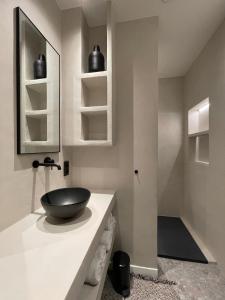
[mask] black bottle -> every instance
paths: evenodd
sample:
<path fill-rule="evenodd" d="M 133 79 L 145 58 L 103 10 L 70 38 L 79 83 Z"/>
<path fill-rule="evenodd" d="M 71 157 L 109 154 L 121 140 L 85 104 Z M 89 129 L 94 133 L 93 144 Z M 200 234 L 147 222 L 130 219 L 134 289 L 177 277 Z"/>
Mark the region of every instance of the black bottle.
<path fill-rule="evenodd" d="M 93 51 L 90 53 L 89 58 L 89 72 L 95 72 L 104 71 L 105 69 L 105 60 L 103 55 L 100 51 L 100 47 L 99 45 L 95 45 L 93 48 Z"/>
<path fill-rule="evenodd" d="M 39 54 L 38 58 L 34 63 L 34 79 L 37 79 L 46 78 L 46 60 L 44 55 L 43 54 Z"/>

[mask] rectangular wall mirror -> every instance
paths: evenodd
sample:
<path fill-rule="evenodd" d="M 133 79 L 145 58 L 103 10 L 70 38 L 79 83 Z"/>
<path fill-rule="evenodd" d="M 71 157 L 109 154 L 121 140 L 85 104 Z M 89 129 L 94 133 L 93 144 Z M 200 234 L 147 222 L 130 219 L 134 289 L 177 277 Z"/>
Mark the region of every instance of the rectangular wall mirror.
<path fill-rule="evenodd" d="M 16 44 L 17 61 L 17 154 L 60 152 L 60 56 L 57 52 L 20 8 L 16 7 L 17 45 Z"/>

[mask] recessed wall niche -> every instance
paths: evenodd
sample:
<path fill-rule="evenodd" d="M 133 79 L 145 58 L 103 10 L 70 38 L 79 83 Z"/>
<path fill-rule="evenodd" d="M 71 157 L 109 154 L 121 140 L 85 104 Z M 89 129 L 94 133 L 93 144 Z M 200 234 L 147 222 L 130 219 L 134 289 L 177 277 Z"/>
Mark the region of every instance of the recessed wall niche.
<path fill-rule="evenodd" d="M 100 26 L 93 26 L 92 22 L 86 18 L 85 13 L 82 8 L 78 8 L 71 14 L 65 10 L 63 17 L 63 54 L 64 58 L 63 83 L 66 87 L 66 92 L 64 98 L 64 116 L 65 123 L 64 127 L 63 142 L 64 146 L 113 146 L 113 131 L 114 125 L 113 119 L 115 87 L 115 82 L 113 74 L 114 58 L 114 24 L 113 11 L 111 1 L 105 1 L 102 12 L 105 17 L 104 25 Z M 99 45 L 101 52 L 104 55 L 105 69 L 97 72 L 89 72 L 89 55 L 92 51 L 94 45 Z M 72 31 L 74 39 L 69 39 Z M 76 16 L 76 23 L 74 17 L 74 16 Z"/>
<path fill-rule="evenodd" d="M 105 60 L 105 71 L 107 71 L 107 25 L 94 27 L 89 27 L 84 17 L 83 22 L 83 26 L 82 30 L 83 36 L 82 42 L 83 40 L 82 47 L 82 73 L 87 73 L 88 71 L 88 59 L 89 55 L 93 49 L 94 44 L 95 45 L 99 45 L 101 51 L 104 56 Z"/>
<path fill-rule="evenodd" d="M 207 164 L 209 164 L 209 135 L 202 135 L 197 137 L 196 138 L 196 162 L 201 162 Z"/>
<path fill-rule="evenodd" d="M 105 111 L 101 112 L 91 113 L 82 113 L 82 138 L 87 141 L 91 140 L 100 141 L 105 141 L 107 138 L 107 112 Z"/>
<path fill-rule="evenodd" d="M 207 134 L 209 130 L 209 105 L 210 107 L 209 99 L 207 98 L 199 103 L 188 111 L 188 134 L 189 136 L 202 134 L 206 133 Z"/>
<path fill-rule="evenodd" d="M 107 106 L 107 72 L 100 72 L 99 74 L 95 74 L 94 78 L 93 76 L 92 78 L 92 73 L 87 73 L 83 74 L 81 78 L 82 86 L 82 90 L 81 105 L 84 107 L 106 106 Z"/>
<path fill-rule="evenodd" d="M 209 116 L 210 106 L 209 97 L 199 103 L 188 111 L 188 128 L 189 144 L 190 158 L 193 159 L 197 163 L 209 164 Z"/>

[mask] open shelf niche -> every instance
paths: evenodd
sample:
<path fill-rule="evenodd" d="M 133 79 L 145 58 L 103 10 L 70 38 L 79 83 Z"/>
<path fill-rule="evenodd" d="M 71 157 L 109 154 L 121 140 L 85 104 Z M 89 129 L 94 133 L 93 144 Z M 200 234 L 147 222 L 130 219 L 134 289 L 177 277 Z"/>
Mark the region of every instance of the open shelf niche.
<path fill-rule="evenodd" d="M 111 8 L 111 2 L 106 2 L 105 14 L 106 20 L 106 25 L 95 27 L 89 27 L 85 19 L 83 19 L 82 34 L 81 83 L 81 129 L 80 144 L 87 145 L 112 145 L 112 39 Z M 105 59 L 105 70 L 100 72 L 88 73 L 88 57 L 92 50 L 94 45 L 99 45 Z M 85 113 L 85 108 L 89 109 Z"/>
<path fill-rule="evenodd" d="M 199 103 L 188 111 L 188 134 L 189 136 L 193 136 L 205 134 L 208 134 L 209 130 L 209 109 L 210 105 L 209 100 L 208 98 Z"/>
<path fill-rule="evenodd" d="M 38 142 L 37 141 L 43 142 L 41 141 L 47 141 L 47 116 L 45 115 L 39 116 L 31 115 L 27 115 L 26 118 L 27 120 L 26 125 L 27 123 L 26 137 L 26 141 L 30 141 L 30 142 L 34 141 Z"/>
<path fill-rule="evenodd" d="M 63 79 L 63 84 L 66 88 L 66 98 L 64 95 L 65 103 L 65 108 L 64 112 L 65 116 L 64 135 L 63 144 L 70 146 L 111 146 L 113 143 L 112 121 L 113 91 L 113 80 L 112 76 L 113 70 L 113 27 L 111 1 L 105 1 L 105 24 L 97 27 L 92 27 L 88 25 L 84 14 L 81 7 L 77 9 L 76 22 L 74 20 L 75 14 L 65 12 L 63 23 L 64 30 L 63 35 L 65 39 L 66 46 L 63 50 L 64 60 L 65 65 Z M 88 73 L 88 57 L 92 50 L 94 45 L 99 45 L 105 59 L 105 71 Z M 68 32 L 74 32 L 75 39 L 71 42 L 68 42 Z M 68 80 L 71 82 L 72 86 L 68 84 Z M 74 65 L 71 67 L 72 61 Z M 70 22 L 67 21 L 71 18 Z"/>
<path fill-rule="evenodd" d="M 189 142 L 191 157 L 196 163 L 200 163 L 208 165 L 209 163 L 209 119 L 210 103 L 208 98 L 199 103 L 188 111 L 188 135 L 190 139 Z"/>
<path fill-rule="evenodd" d="M 21 141 L 25 152 L 33 152 L 37 151 L 38 147 L 45 146 L 53 146 L 58 144 L 58 137 L 52 127 L 59 126 L 58 114 L 55 110 L 55 102 L 58 98 L 54 91 L 60 89 L 56 85 L 59 74 L 59 61 L 58 57 L 51 46 L 34 26 L 28 21 L 24 20 L 21 32 L 23 36 L 21 50 L 21 61 L 24 67 L 22 68 L 21 75 L 21 113 L 21 134 L 22 132 Z M 47 68 L 47 78 L 35 79 L 34 76 L 33 65 L 39 54 L 44 54 L 46 58 Z"/>
<path fill-rule="evenodd" d="M 106 106 L 107 106 L 107 71 L 102 71 L 104 72 L 88 73 L 83 73 L 81 76 L 82 91 L 81 104 L 84 107 Z"/>
<path fill-rule="evenodd" d="M 82 115 L 82 139 L 85 141 L 106 141 L 107 139 L 107 115 L 106 111 L 97 111 L 93 113 L 87 112 L 89 113 L 83 112 Z"/>

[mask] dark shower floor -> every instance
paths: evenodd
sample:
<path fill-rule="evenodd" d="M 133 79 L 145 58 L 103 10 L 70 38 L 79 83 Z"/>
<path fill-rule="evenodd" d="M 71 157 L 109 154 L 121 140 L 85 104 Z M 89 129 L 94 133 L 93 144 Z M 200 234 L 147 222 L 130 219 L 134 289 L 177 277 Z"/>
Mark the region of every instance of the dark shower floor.
<path fill-rule="evenodd" d="M 198 246 L 185 226 L 180 218 L 159 216 L 158 219 L 158 256 L 161 257 L 187 261 L 194 262 L 205 263 L 209 263 L 205 257 Z"/>

